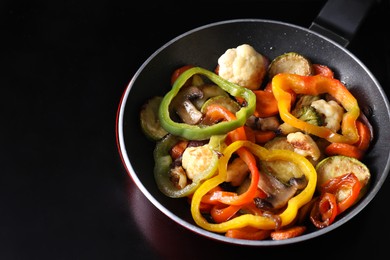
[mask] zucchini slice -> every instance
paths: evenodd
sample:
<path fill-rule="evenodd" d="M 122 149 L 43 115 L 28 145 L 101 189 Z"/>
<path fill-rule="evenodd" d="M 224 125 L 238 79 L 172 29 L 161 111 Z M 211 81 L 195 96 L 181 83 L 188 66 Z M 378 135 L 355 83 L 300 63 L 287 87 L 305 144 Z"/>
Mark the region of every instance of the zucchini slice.
<path fill-rule="evenodd" d="M 296 74 L 300 75 L 305 76 L 313 75 L 314 69 L 313 69 L 311 61 L 302 55 L 295 52 L 289 52 L 281 55 L 272 60 L 269 66 L 268 71 L 268 76 L 271 80 L 276 74 L 281 73 L 287 73 Z"/>
<path fill-rule="evenodd" d="M 200 110 L 207 100 L 213 97 L 220 96 L 224 96 L 228 97 L 229 96 L 228 93 L 218 86 L 216 85 L 210 84 L 207 84 L 197 87 L 202 91 L 203 95 L 203 97 L 202 98 L 198 98 L 193 100 L 193 104 Z M 195 75 L 193 76 L 197 76 L 199 75 Z"/>
<path fill-rule="evenodd" d="M 156 141 L 162 139 L 168 132 L 164 129 L 162 127 L 159 120 L 158 116 L 158 112 L 160 104 L 163 98 L 160 96 L 154 96 L 147 101 L 141 108 L 140 115 L 140 122 L 142 130 L 147 137 L 152 140 Z"/>
<path fill-rule="evenodd" d="M 228 96 L 223 95 L 220 95 L 209 98 L 206 102 L 205 102 L 201 108 L 201 112 L 204 113 L 209 105 L 214 104 L 218 104 L 225 107 L 230 111 L 233 113 L 235 113 L 240 110 L 241 107 L 238 102 L 237 102 Z"/>
<path fill-rule="evenodd" d="M 326 182 L 330 179 L 340 176 L 345 174 L 352 173 L 358 178 L 362 186 L 362 188 L 359 197 L 363 196 L 367 190 L 371 175 L 369 168 L 365 164 L 358 160 L 354 158 L 340 155 L 335 156 L 327 157 L 317 164 L 316 168 L 317 174 L 317 189 Z M 344 196 L 342 192 L 340 192 L 339 196 Z"/>
<path fill-rule="evenodd" d="M 287 184 L 291 178 L 298 178 L 303 176 L 303 174 L 299 167 L 291 162 L 287 161 L 279 160 L 273 161 L 262 161 L 261 166 L 262 170 L 272 175 L 282 182 Z M 287 138 L 284 136 L 279 136 L 266 143 L 266 144 L 263 146 L 269 150 L 273 150 L 277 149 L 294 151 L 294 147 L 289 143 L 287 142 Z"/>

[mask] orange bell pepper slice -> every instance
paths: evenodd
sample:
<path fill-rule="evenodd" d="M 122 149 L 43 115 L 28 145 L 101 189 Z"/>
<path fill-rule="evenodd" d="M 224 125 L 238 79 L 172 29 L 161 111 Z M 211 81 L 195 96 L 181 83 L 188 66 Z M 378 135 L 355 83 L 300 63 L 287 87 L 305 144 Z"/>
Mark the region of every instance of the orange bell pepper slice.
<path fill-rule="evenodd" d="M 281 73 L 273 77 L 272 82 L 272 88 L 274 96 L 278 102 L 279 114 L 283 121 L 307 133 L 326 139 L 331 142 L 353 144 L 357 142 L 359 137 L 356 125 L 356 121 L 360 114 L 360 109 L 356 99 L 349 91 L 339 80 L 321 75 L 307 76 L 303 76 L 295 74 Z M 297 118 L 291 114 L 291 104 L 292 97 L 289 91 L 292 91 L 298 94 L 302 94 L 317 95 L 327 93 L 333 97 L 343 106 L 346 111 L 343 116 L 341 127 L 341 134 L 334 131 L 326 127 L 313 125 Z"/>

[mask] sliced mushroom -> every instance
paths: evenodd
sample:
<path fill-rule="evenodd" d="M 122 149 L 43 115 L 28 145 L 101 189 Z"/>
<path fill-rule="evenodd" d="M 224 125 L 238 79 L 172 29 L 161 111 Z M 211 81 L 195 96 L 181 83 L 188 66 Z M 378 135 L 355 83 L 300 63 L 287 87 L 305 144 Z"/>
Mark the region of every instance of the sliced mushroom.
<path fill-rule="evenodd" d="M 204 104 L 207 100 L 213 97 L 220 96 L 224 96 L 228 97 L 229 96 L 227 92 L 217 85 L 213 84 L 204 84 L 200 86 L 199 85 L 199 89 L 202 91 L 203 95 L 204 96 L 193 101 L 193 104 L 200 110 Z"/>
<path fill-rule="evenodd" d="M 181 89 L 177 95 L 173 98 L 171 108 L 180 118 L 183 122 L 189 124 L 194 125 L 199 123 L 203 115 L 195 106 L 192 102 L 193 99 L 199 98 L 203 98 L 203 93 L 198 87 L 194 86 L 188 86 Z"/>
<path fill-rule="evenodd" d="M 267 194 L 267 198 L 264 199 L 264 201 L 258 200 L 257 201 L 256 205 L 261 208 L 268 210 L 281 208 L 287 204 L 288 200 L 294 196 L 298 190 L 300 190 L 307 186 L 307 181 L 305 176 L 298 178 L 291 178 L 288 185 L 286 185 L 280 181 L 275 177 L 269 174 L 262 173 L 260 172 L 261 176 L 259 181 L 258 186 L 261 189 Z"/>
<path fill-rule="evenodd" d="M 249 117 L 246 123 L 246 125 L 250 126 L 252 128 L 264 131 L 269 131 L 267 130 L 275 131 L 279 129 L 280 123 L 279 119 L 275 116 L 272 116 L 263 118 L 257 117 L 252 115 L 252 116 Z"/>
<path fill-rule="evenodd" d="M 179 189 L 183 189 L 187 184 L 187 176 L 185 171 L 182 166 L 177 166 L 173 168 L 172 168 L 170 172 L 170 179 L 174 186 Z"/>

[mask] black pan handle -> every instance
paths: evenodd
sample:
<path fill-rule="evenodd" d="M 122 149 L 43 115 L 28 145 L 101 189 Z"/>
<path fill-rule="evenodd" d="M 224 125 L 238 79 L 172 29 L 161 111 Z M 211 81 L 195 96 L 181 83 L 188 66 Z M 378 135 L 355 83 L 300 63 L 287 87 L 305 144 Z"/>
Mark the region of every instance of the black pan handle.
<path fill-rule="evenodd" d="M 352 39 L 357 31 L 361 23 L 370 9 L 374 2 L 378 2 L 381 0 L 328 0 L 318 15 L 312 23 L 309 29 L 314 31 L 338 43 L 344 47 L 346 47 Z"/>

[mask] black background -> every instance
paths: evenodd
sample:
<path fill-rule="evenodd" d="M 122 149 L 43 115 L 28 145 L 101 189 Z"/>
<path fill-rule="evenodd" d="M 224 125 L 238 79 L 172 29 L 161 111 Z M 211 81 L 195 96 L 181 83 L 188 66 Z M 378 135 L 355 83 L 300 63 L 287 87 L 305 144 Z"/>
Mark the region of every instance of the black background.
<path fill-rule="evenodd" d="M 132 182 L 122 165 L 116 144 L 115 133 L 116 114 L 121 96 L 134 73 L 153 52 L 173 38 L 191 29 L 216 21 L 239 18 L 260 18 L 286 21 L 308 28 L 317 15 L 325 1 L 218 1 L 170 1 L 133 3 L 129 1 L 98 0 L 94 1 L 4 1 L 0 1 L 0 120 L 0 259 L 150 259 L 154 258 L 191 259 L 203 257 L 237 258 L 273 256 L 280 257 L 336 257 L 352 259 L 365 253 L 387 254 L 389 227 L 388 221 L 389 179 L 372 202 L 353 219 L 341 227 L 323 236 L 295 245 L 268 248 L 240 247 L 215 242 L 191 233 L 162 214 L 149 202 Z M 381 0 L 376 3 L 348 48 L 354 54 L 369 68 L 386 91 L 390 86 L 389 31 L 388 27 L 390 14 L 389 1 Z"/>

